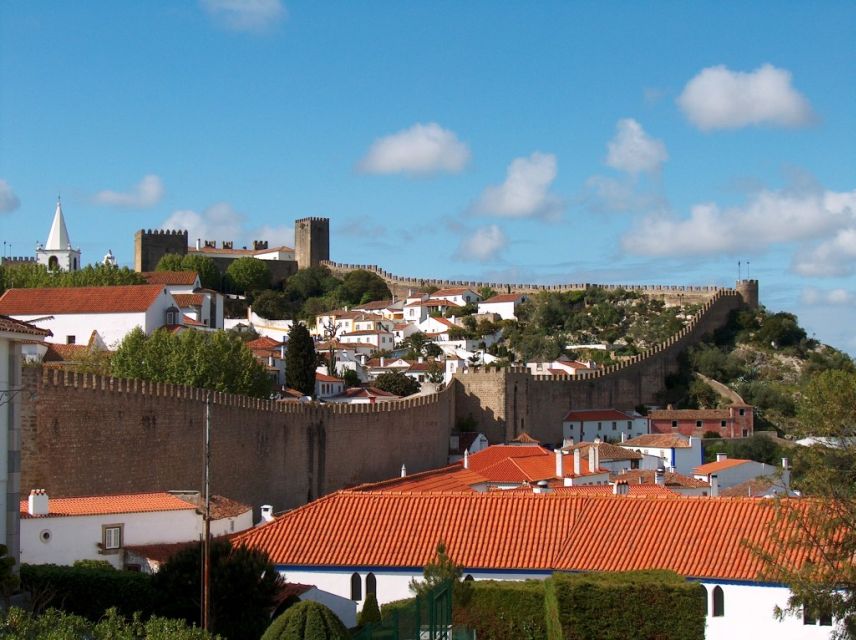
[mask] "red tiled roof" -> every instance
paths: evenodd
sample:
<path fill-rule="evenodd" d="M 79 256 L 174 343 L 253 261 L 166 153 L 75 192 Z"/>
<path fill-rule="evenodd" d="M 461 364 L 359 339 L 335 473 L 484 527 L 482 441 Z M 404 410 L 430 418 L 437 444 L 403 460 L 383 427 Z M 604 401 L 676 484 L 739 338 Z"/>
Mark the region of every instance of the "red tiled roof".
<path fill-rule="evenodd" d="M 53 335 L 51 331 L 47 329 L 43 329 L 29 323 L 15 319 L 5 315 L 0 315 L 0 332 L 4 332 L 40 336 L 49 336 Z"/>
<path fill-rule="evenodd" d="M 622 480 L 627 481 L 631 485 L 655 485 L 655 470 L 630 469 L 616 474 L 610 474 L 610 481 Z M 664 476 L 665 486 L 669 486 L 689 488 L 710 488 L 709 483 L 692 477 L 667 471 Z"/>
<path fill-rule="evenodd" d="M 29 516 L 28 511 L 28 499 L 20 500 L 20 514 L 22 518 L 37 517 L 41 518 L 52 517 L 77 516 L 187 510 L 195 510 L 195 506 L 167 492 L 149 493 L 76 497 L 49 498 L 49 515 L 43 516 Z"/>
<path fill-rule="evenodd" d="M 205 327 L 208 326 L 201 322 L 194 319 L 187 315 L 182 315 L 182 324 L 188 326 Z"/>
<path fill-rule="evenodd" d="M 168 561 L 172 556 L 181 551 L 199 544 L 196 540 L 187 542 L 167 543 L 140 545 L 135 545 L 125 546 L 125 550 L 136 555 L 161 564 Z"/>
<path fill-rule="evenodd" d="M 599 484 L 597 485 L 578 485 L 567 487 L 552 487 L 552 491 L 561 495 L 613 495 L 613 486 L 610 484 Z M 672 497 L 678 494 L 668 488 L 663 486 L 652 484 L 632 484 L 628 483 L 628 495 L 633 496 L 649 496 Z"/>
<path fill-rule="evenodd" d="M 469 456 L 469 465 L 470 469 L 477 471 L 491 466 L 501 461 L 512 458 L 539 457 L 554 455 L 548 450 L 538 445 L 494 445 Z"/>
<path fill-rule="evenodd" d="M 691 446 L 689 439 L 679 434 L 645 434 L 620 443 L 624 446 L 629 446 L 655 448 L 690 448 Z"/>
<path fill-rule="evenodd" d="M 47 350 L 43 358 L 43 362 L 59 362 L 78 361 L 83 357 L 90 352 L 89 346 L 81 344 L 59 344 L 47 343 Z"/>
<path fill-rule="evenodd" d="M 554 493 L 537 495 L 530 492 L 452 493 L 404 493 L 342 491 L 315 501 L 279 517 L 273 522 L 235 537 L 234 543 L 265 550 L 276 565 L 293 566 L 368 567 L 423 567 L 433 558 L 437 542 L 443 539 L 450 557 L 467 569 L 598 571 L 620 571 L 667 568 L 687 577 L 757 581 L 764 562 L 743 540 L 764 550 L 772 549 L 768 528 L 776 519 L 775 503 L 756 499 L 641 496 L 600 496 Z M 800 548 L 786 552 L 789 566 L 799 569 L 808 554 Z"/>
<path fill-rule="evenodd" d="M 315 380 L 319 382 L 336 382 L 343 383 L 344 381 L 339 378 L 316 372 L 315 376 Z"/>
<path fill-rule="evenodd" d="M 721 471 L 730 468 L 752 462 L 751 460 L 732 458 L 726 458 L 726 459 L 705 464 L 695 467 L 693 471 L 698 475 L 707 475 Z"/>
<path fill-rule="evenodd" d="M 430 293 L 431 297 L 438 297 L 446 295 L 451 296 L 464 294 L 465 292 L 477 293 L 471 289 L 464 287 L 459 288 L 450 288 L 442 289 L 438 290 L 431 294 Z"/>
<path fill-rule="evenodd" d="M 150 284 L 169 285 L 193 285 L 198 277 L 196 271 L 154 271 L 152 272 L 145 272 L 141 273 L 142 277 Z"/>
<path fill-rule="evenodd" d="M 395 394 L 373 387 L 353 387 L 346 389 L 342 395 L 351 398 L 370 398 L 375 397 L 396 398 L 400 397 Z"/>
<path fill-rule="evenodd" d="M 462 307 L 457 303 L 446 299 L 434 300 L 431 299 L 407 304 L 404 307 Z"/>
<path fill-rule="evenodd" d="M 204 303 L 205 296 L 201 294 L 193 293 L 188 294 L 184 293 L 174 293 L 171 295 L 180 308 L 184 308 L 194 306 L 202 306 Z"/>
<path fill-rule="evenodd" d="M 649 417 L 653 420 L 718 420 L 731 418 L 729 408 L 723 409 L 704 409 L 698 410 L 694 409 L 678 410 L 650 410 Z"/>
<path fill-rule="evenodd" d="M 596 444 L 600 461 L 627 460 L 639 460 L 643 458 L 642 454 L 636 451 L 605 442 L 601 442 Z M 573 446 L 565 447 L 565 450 L 572 451 L 575 449 L 580 449 L 582 455 L 587 457 L 589 448 L 596 445 L 590 442 L 582 442 Z"/>
<path fill-rule="evenodd" d="M 352 491 L 371 492 L 387 491 L 400 492 L 472 492 L 472 485 L 486 482 L 486 478 L 480 474 L 468 469 L 463 469 L 461 461 L 449 466 L 373 483 L 363 484 L 353 488 Z"/>
<path fill-rule="evenodd" d="M 524 294 L 499 294 L 487 299 L 480 302 L 479 304 L 488 304 L 499 303 L 516 302 L 522 298 Z"/>
<path fill-rule="evenodd" d="M 564 417 L 563 421 L 568 422 L 605 421 L 632 420 L 634 417 L 615 409 L 604 409 L 602 410 L 571 410 Z M 564 363 L 571 366 L 571 363 Z"/>
<path fill-rule="evenodd" d="M 125 285 L 98 287 L 87 287 L 12 289 L 6 291 L 0 299 L 0 313 L 13 315 L 111 313 L 145 312 L 164 291 L 163 285 L 147 284 L 145 285 Z"/>
<path fill-rule="evenodd" d="M 383 300 L 370 302 L 364 304 L 356 305 L 356 309 L 357 308 L 364 310 L 371 310 L 380 309 L 382 310 L 393 304 L 392 300 Z"/>
<path fill-rule="evenodd" d="M 365 336 L 374 335 L 385 335 L 391 333 L 391 332 L 381 329 L 371 329 L 369 330 L 359 330 L 350 332 L 342 333 L 341 337 Z"/>
<path fill-rule="evenodd" d="M 282 346 L 283 343 L 267 336 L 262 336 L 258 338 L 247 342 L 246 345 L 250 350 L 268 350 L 277 349 Z"/>

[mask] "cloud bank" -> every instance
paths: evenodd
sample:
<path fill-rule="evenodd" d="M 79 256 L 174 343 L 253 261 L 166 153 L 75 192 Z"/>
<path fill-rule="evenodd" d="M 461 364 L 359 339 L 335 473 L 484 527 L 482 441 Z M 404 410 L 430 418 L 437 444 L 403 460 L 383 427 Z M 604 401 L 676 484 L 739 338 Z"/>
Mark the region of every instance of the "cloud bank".
<path fill-rule="evenodd" d="M 565 205 L 564 201 L 549 191 L 557 175 L 557 161 L 555 155 L 542 153 L 536 151 L 529 156 L 514 159 L 507 169 L 505 181 L 501 184 L 487 187 L 471 208 L 472 213 L 511 218 L 540 218 L 554 220 L 560 217 Z"/>
<path fill-rule="evenodd" d="M 19 208 L 20 204 L 20 200 L 6 180 L 0 178 L 0 213 L 9 213 Z"/>
<path fill-rule="evenodd" d="M 471 157 L 469 147 L 458 139 L 455 133 L 435 123 L 422 124 L 418 123 L 409 128 L 376 140 L 356 168 L 363 173 L 382 174 L 404 173 L 409 174 L 459 173 L 465 168 Z"/>
<path fill-rule="evenodd" d="M 766 64 L 751 72 L 732 71 L 723 65 L 705 68 L 688 82 L 677 100 L 678 105 L 688 119 L 701 130 L 730 129 L 762 124 L 786 127 L 797 127 L 807 125 L 815 118 L 808 100 L 793 87 L 791 72 Z"/>
<path fill-rule="evenodd" d="M 158 204 L 163 198 L 165 191 L 162 181 L 157 175 L 150 174 L 145 176 L 129 192 L 121 192 L 106 190 L 98 192 L 91 200 L 97 205 L 114 206 L 123 208 L 136 209 L 150 208 Z"/>
<path fill-rule="evenodd" d="M 614 138 L 607 145 L 608 151 L 606 162 L 608 166 L 633 175 L 658 172 L 668 157 L 665 145 L 662 141 L 653 138 L 648 135 L 637 121 L 631 118 L 627 118 L 618 121 Z"/>
<path fill-rule="evenodd" d="M 501 228 L 496 225 L 488 225 L 483 227 L 476 228 L 471 234 L 462 239 L 455 253 L 455 258 L 464 261 L 487 262 L 494 261 L 504 249 L 508 246 L 509 242 L 507 237 Z"/>

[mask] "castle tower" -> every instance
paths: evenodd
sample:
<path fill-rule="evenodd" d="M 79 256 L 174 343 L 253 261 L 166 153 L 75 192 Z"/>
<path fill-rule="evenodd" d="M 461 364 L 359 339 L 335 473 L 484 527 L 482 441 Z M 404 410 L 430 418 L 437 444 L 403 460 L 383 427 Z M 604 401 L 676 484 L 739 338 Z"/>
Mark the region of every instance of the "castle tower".
<path fill-rule="evenodd" d="M 134 258 L 134 269 L 138 272 L 154 271 L 161 258 L 168 253 L 173 253 L 181 255 L 186 255 L 188 248 L 188 230 L 172 230 L 150 229 L 148 230 L 140 230 L 135 233 Z"/>
<path fill-rule="evenodd" d="M 744 279 L 738 281 L 735 288 L 742 298 L 744 303 L 752 309 L 757 309 L 759 306 L 759 284 L 757 279 Z"/>
<path fill-rule="evenodd" d="M 52 270 L 75 271 L 80 269 L 80 250 L 72 248 L 68 232 L 63 215 L 60 198 L 58 198 L 54 217 L 47 241 L 44 246 L 38 246 L 36 250 L 36 261 Z"/>
<path fill-rule="evenodd" d="M 295 258 L 299 270 L 313 266 L 317 266 L 323 261 L 329 260 L 329 218 L 310 217 L 301 219 L 295 221 Z"/>

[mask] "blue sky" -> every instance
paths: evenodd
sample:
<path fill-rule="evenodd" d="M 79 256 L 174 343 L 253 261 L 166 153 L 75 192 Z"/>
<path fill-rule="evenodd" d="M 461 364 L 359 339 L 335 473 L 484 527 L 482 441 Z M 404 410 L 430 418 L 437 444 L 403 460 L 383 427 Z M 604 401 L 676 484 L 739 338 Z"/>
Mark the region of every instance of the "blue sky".
<path fill-rule="evenodd" d="M 797 3 L 466 2 L 281 2 L 277 0 L 142 1 L 5 3 L 0 13 L 0 234 L 6 254 L 31 254 L 36 242 L 46 240 L 57 193 L 61 193 L 70 235 L 88 263 L 112 249 L 122 264 L 131 264 L 135 229 L 166 226 L 188 228 L 192 238 L 291 243 L 294 218 L 313 215 L 332 218 L 332 257 L 342 262 L 375 263 L 398 274 L 530 282 L 732 284 L 741 270 L 760 279 L 762 301 L 769 309 L 795 311 L 811 334 L 855 354 L 856 336 L 851 328 L 856 302 L 856 58 L 856 6 L 851 2 Z"/>

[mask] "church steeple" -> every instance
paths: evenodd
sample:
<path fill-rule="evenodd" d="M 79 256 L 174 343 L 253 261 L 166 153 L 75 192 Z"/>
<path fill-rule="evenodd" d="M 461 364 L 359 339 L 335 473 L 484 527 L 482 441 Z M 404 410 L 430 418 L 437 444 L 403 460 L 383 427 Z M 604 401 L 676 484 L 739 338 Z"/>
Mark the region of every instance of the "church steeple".
<path fill-rule="evenodd" d="M 44 249 L 52 251 L 64 251 L 71 248 L 70 240 L 63 214 L 60 198 L 58 196 L 54 218 Z"/>

